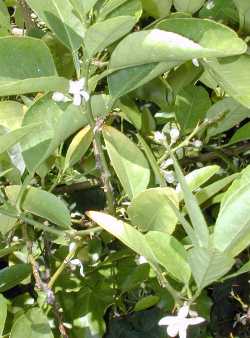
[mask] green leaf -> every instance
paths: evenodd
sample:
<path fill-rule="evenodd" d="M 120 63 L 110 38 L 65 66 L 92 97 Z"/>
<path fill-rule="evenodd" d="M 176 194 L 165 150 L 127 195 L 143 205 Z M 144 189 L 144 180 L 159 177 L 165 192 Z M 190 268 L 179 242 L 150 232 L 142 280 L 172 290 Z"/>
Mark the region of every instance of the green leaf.
<path fill-rule="evenodd" d="M 148 243 L 144 235 L 143 235 L 137 230 L 127 223 L 121 221 L 110 215 L 101 212 L 91 211 L 86 212 L 87 216 L 100 226 L 117 238 L 127 246 L 138 254 L 146 258 L 148 262 L 156 266 L 158 265 L 156 258 L 153 252 L 151 247 Z"/>
<path fill-rule="evenodd" d="M 250 261 L 249 261 L 243 265 L 239 270 L 234 273 L 228 275 L 222 280 L 225 280 L 233 278 L 238 276 L 242 274 L 250 272 Z"/>
<path fill-rule="evenodd" d="M 24 244 L 20 243 L 21 244 L 15 244 L 11 246 L 1 249 L 0 250 L 0 258 L 4 257 L 10 254 L 11 254 L 16 251 L 19 251 L 19 249 L 23 248 Z"/>
<path fill-rule="evenodd" d="M 8 290 L 19 284 L 31 274 L 31 266 L 28 264 L 16 264 L 16 265 L 9 267 L 4 268 L 0 270 L 0 292 L 3 292 Z"/>
<path fill-rule="evenodd" d="M 208 137 L 212 137 L 217 135 L 230 129 L 241 122 L 246 118 L 250 117 L 250 110 L 243 106 L 232 98 L 227 97 L 215 103 L 207 112 L 206 116 L 210 121 L 221 115 L 221 118 L 215 123 L 208 127 L 207 134 Z"/>
<path fill-rule="evenodd" d="M 101 9 L 98 17 L 97 20 L 100 21 L 108 18 L 122 16 L 134 16 L 137 21 L 140 17 L 142 13 L 142 8 L 141 1 L 137 0 L 110 0 L 105 2 Z"/>
<path fill-rule="evenodd" d="M 235 173 L 222 179 L 215 182 L 203 188 L 197 192 L 195 196 L 198 201 L 199 205 L 205 202 L 227 186 L 228 185 L 236 178 L 239 176 L 239 173 Z"/>
<path fill-rule="evenodd" d="M 150 296 L 146 296 L 138 300 L 136 304 L 135 303 L 134 311 L 136 312 L 145 310 L 151 307 L 156 305 L 160 300 L 160 298 L 159 296 L 149 295 Z"/>
<path fill-rule="evenodd" d="M 23 126 L 27 126 L 35 122 L 40 122 L 41 126 L 37 132 L 24 138 L 21 143 L 22 144 L 23 156 L 28 169 L 30 172 L 39 167 L 56 149 L 61 143 L 71 135 L 84 126 L 88 124 L 88 120 L 85 113 L 81 111 L 81 109 L 71 104 L 58 104 L 51 99 L 51 95 L 44 95 L 31 106 L 26 113 L 23 122 Z"/>
<path fill-rule="evenodd" d="M 176 33 L 193 41 L 198 44 L 207 55 L 203 57 L 222 57 L 240 54 L 243 54 L 245 51 L 245 44 L 243 40 L 238 37 L 237 33 L 228 27 L 222 24 L 209 19 L 187 18 L 170 18 L 162 21 L 158 23 L 156 27 L 162 30 Z M 198 55 L 193 57 L 199 58 Z"/>
<path fill-rule="evenodd" d="M 250 137 L 250 122 L 248 122 L 242 127 L 237 130 L 232 137 L 229 142 L 228 145 L 230 145 L 243 141 L 248 140 Z"/>
<path fill-rule="evenodd" d="M 13 229 L 16 224 L 17 220 L 18 219 L 14 218 L 4 215 L 0 214 L 0 233 L 4 236 L 11 230 Z M 1 210 L 0 212 L 1 214 Z"/>
<path fill-rule="evenodd" d="M 20 315 L 15 321 L 11 330 L 10 337 L 11 338 L 29 337 L 30 338 L 54 338 L 47 318 L 44 314 L 40 308 L 33 307 L 35 308 L 30 309 L 27 313 Z"/>
<path fill-rule="evenodd" d="M 198 188 L 202 185 L 218 172 L 221 168 L 217 165 L 211 165 L 209 166 L 203 167 L 199 169 L 194 170 L 185 176 L 185 180 L 188 185 L 189 189 L 192 191 L 196 190 Z M 179 200 L 183 200 L 183 192 L 182 192 L 180 184 L 178 184 L 176 188 L 176 192 L 178 193 Z"/>
<path fill-rule="evenodd" d="M 235 180 L 224 196 L 222 202 L 217 220 L 214 229 L 214 246 L 220 251 L 230 253 L 231 256 L 236 256 L 248 246 L 250 242 L 250 207 L 249 203 L 250 195 L 250 165 L 247 168 L 243 170 L 240 177 Z"/>
<path fill-rule="evenodd" d="M 7 301 L 8 303 L 7 299 L 4 298 L 3 295 L 0 294 L 0 335 L 2 336 L 4 329 L 5 323 L 7 316 Z"/>
<path fill-rule="evenodd" d="M 187 285 L 191 276 L 191 271 L 189 265 L 187 261 L 187 254 L 184 248 L 180 242 L 174 237 L 162 232 L 156 231 L 149 231 L 145 236 L 146 239 L 159 263 L 161 264 L 172 277 Z"/>
<path fill-rule="evenodd" d="M 215 281 L 222 277 L 230 270 L 234 263 L 234 259 L 232 257 L 228 256 L 224 253 L 217 252 L 216 250 L 212 249 L 209 250 L 205 248 L 201 248 L 195 247 L 190 250 L 188 254 L 188 260 L 191 267 L 192 273 L 199 289 L 201 290 Z"/>
<path fill-rule="evenodd" d="M 27 37 L 2 37 L 0 40 L 0 96 L 14 95 L 39 91 L 46 91 L 54 89 L 60 90 L 64 88 L 66 80 L 57 76 L 57 74 L 53 59 L 48 48 L 44 42 L 38 39 Z"/>
<path fill-rule="evenodd" d="M 139 229 L 139 230 L 144 232 L 153 230 L 157 231 L 161 231 L 170 234 L 174 232 L 177 221 L 177 217 L 171 207 L 168 203 L 168 199 L 170 199 L 178 209 L 179 204 L 178 201 L 178 196 L 173 188 L 154 188 L 148 189 L 142 192 L 132 200 L 132 202 L 128 209 L 128 214 L 132 224 L 136 225 Z"/>
<path fill-rule="evenodd" d="M 188 214 L 192 222 L 195 232 L 196 235 L 199 240 L 199 245 L 202 246 L 207 247 L 209 243 L 209 234 L 207 225 L 204 217 L 196 199 L 188 185 L 183 174 L 179 165 L 174 155 L 170 152 L 172 158 L 174 163 L 174 166 L 177 178 L 180 184 L 180 186 L 182 190 L 186 208 L 188 212 Z"/>
<path fill-rule="evenodd" d="M 202 18 L 209 18 L 219 22 L 223 22 L 229 24 L 229 26 L 233 27 L 238 24 L 238 15 L 237 10 L 234 5 L 233 0 L 217 0 L 212 2 L 213 6 L 211 9 L 209 6 L 203 6 L 203 7 L 199 12 L 199 17 Z"/>
<path fill-rule="evenodd" d="M 120 117 L 121 116 L 136 127 L 136 129 L 141 129 L 142 125 L 142 114 L 135 103 L 130 97 L 126 96 L 125 97 L 118 101 L 117 104 L 121 111 L 119 113 Z"/>
<path fill-rule="evenodd" d="M 0 154 L 3 153 L 23 139 L 26 135 L 36 132 L 34 131 L 39 127 L 39 123 L 37 123 L 22 128 L 16 129 L 5 134 L 0 136 Z"/>
<path fill-rule="evenodd" d="M 150 175 L 150 171 L 148 163 L 143 154 L 139 149 L 130 139 L 120 132 L 113 127 L 105 126 L 102 130 L 108 154 L 115 171 L 126 193 L 131 200 L 138 194 L 146 189 L 149 182 Z"/>
<path fill-rule="evenodd" d="M 94 135 L 90 127 L 91 126 L 86 126 L 86 127 L 79 131 L 74 137 L 70 144 L 66 154 L 64 166 L 64 171 L 65 171 L 70 167 L 71 167 L 81 159 L 87 151 L 93 140 Z"/>
<path fill-rule="evenodd" d="M 4 2 L 0 2 L 0 36 L 10 35 L 9 34 L 11 28 L 10 23 L 10 17 L 6 6 Z"/>
<path fill-rule="evenodd" d="M 93 57 L 97 53 L 102 51 L 114 42 L 122 37 L 126 34 L 132 29 L 136 22 L 135 18 L 131 16 L 120 16 L 118 17 L 111 18 L 101 22 L 99 22 L 91 26 L 87 31 L 84 40 L 87 52 L 89 57 Z"/>
<path fill-rule="evenodd" d="M 220 86 L 227 94 L 231 96 L 237 101 L 246 107 L 250 109 L 250 95 L 249 91 L 250 79 L 249 73 L 250 65 L 250 56 L 246 54 L 246 55 L 230 57 L 225 58 L 221 59 L 213 59 L 202 61 L 202 63 L 213 79 L 214 79 L 218 82 Z"/>
<path fill-rule="evenodd" d="M 63 6 L 61 0 L 43 0 L 42 2 L 39 0 L 27 0 L 27 2 L 32 9 L 37 13 L 41 20 L 45 22 L 48 26 L 55 34 L 60 41 L 67 47 L 72 50 L 77 50 L 81 46 L 82 42 L 85 32 L 84 28 L 81 22 L 78 18 L 74 13 L 74 10 L 69 0 L 64 0 Z"/>
<path fill-rule="evenodd" d="M 145 264 L 141 264 L 135 267 L 123 280 L 121 286 L 122 291 L 125 292 L 131 291 L 133 289 L 141 285 L 141 283 L 142 283 L 148 279 L 150 270 L 150 265 L 146 263 Z"/>
<path fill-rule="evenodd" d="M 168 15 L 169 15 L 172 4 L 172 0 L 142 0 L 142 5 L 144 10 L 151 16 L 155 18 L 162 18 L 167 16 Z"/>
<path fill-rule="evenodd" d="M 44 218 L 56 224 L 60 227 L 64 229 L 69 229 L 71 224 L 71 219 L 70 214 L 65 204 L 59 198 L 52 194 L 43 190 L 36 188 L 32 187 L 28 187 L 26 191 L 22 202 L 22 206 L 23 210 Z M 12 204 L 15 204 L 18 193 L 20 189 L 20 186 L 7 186 L 6 189 L 6 193 Z"/>
<path fill-rule="evenodd" d="M 174 62 L 178 61 L 181 63 L 194 58 L 221 57 L 232 55 L 243 54 L 246 50 L 246 45 L 244 41 L 238 38 L 237 34 L 227 27 L 209 20 L 191 19 L 171 19 L 175 20 L 171 25 L 172 30 L 181 31 L 182 35 L 169 31 L 158 29 L 136 32 L 129 35 L 122 40 L 117 46 L 111 55 L 110 64 L 111 69 L 130 67 L 157 62 Z M 190 38 L 185 37 L 187 34 L 193 38 L 193 42 Z M 170 28 L 164 25 L 165 30 Z M 190 27 L 191 32 L 188 31 Z M 161 23 L 161 29 L 163 26 Z"/>
<path fill-rule="evenodd" d="M 162 62 L 160 63 L 155 63 L 142 65 L 123 69 L 117 71 L 111 69 L 112 74 L 108 75 L 108 82 L 110 95 L 115 98 L 118 98 L 130 92 L 152 80 L 158 76 L 168 71 L 172 68 L 179 64 L 179 62 Z"/>
<path fill-rule="evenodd" d="M 13 130 L 21 127 L 22 121 L 25 111 L 25 107 L 21 104 L 17 102 L 13 101 L 1 101 L 0 104 L 0 125 L 2 125 L 10 130 Z"/>
<path fill-rule="evenodd" d="M 250 32 L 250 5 L 248 0 L 233 0 L 237 8 L 239 13 L 240 25 L 240 30 L 245 32 L 248 33 Z"/>
<path fill-rule="evenodd" d="M 173 3 L 177 11 L 182 12 L 187 12 L 194 13 L 196 12 L 202 7 L 206 0 L 173 0 Z"/>
<path fill-rule="evenodd" d="M 156 182 L 162 187 L 166 187 L 167 185 L 165 180 L 161 172 L 157 162 L 150 148 L 146 142 L 140 134 L 137 134 L 137 137 L 143 150 L 152 169 L 154 173 Z"/>
<path fill-rule="evenodd" d="M 203 87 L 193 86 L 192 85 L 187 87 L 178 93 L 174 109 L 176 114 L 177 119 L 183 131 L 187 132 L 195 128 L 199 122 L 201 122 L 204 118 L 208 109 L 210 108 L 211 104 L 208 93 Z"/>

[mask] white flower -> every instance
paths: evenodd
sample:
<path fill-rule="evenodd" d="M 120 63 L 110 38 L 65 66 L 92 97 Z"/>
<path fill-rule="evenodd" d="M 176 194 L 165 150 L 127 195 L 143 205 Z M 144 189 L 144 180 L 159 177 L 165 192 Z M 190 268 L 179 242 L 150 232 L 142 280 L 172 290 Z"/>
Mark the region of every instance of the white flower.
<path fill-rule="evenodd" d="M 80 274 L 82 277 L 86 277 L 85 276 L 83 269 L 83 265 L 82 262 L 78 259 L 72 259 L 74 260 L 70 260 L 69 264 L 74 267 L 77 266 L 81 267 L 80 268 Z"/>
<path fill-rule="evenodd" d="M 147 259 L 143 256 L 139 256 L 138 260 L 138 264 L 140 265 L 146 263 L 148 263 Z"/>
<path fill-rule="evenodd" d="M 193 58 L 195 59 L 192 59 L 192 62 L 195 67 L 199 67 L 199 62 L 197 58 Z"/>
<path fill-rule="evenodd" d="M 179 129 L 175 128 L 172 128 L 170 131 L 170 136 L 172 145 L 174 142 L 175 144 L 178 139 L 180 135 Z"/>
<path fill-rule="evenodd" d="M 174 171 L 164 171 L 164 177 L 167 183 L 171 184 L 175 183 L 176 179 L 175 178 Z"/>
<path fill-rule="evenodd" d="M 167 334 L 171 337 L 175 337 L 179 334 L 179 338 L 186 338 L 187 336 L 187 329 L 189 325 L 196 325 L 201 323 L 205 321 L 205 319 L 201 317 L 187 318 L 189 311 L 189 306 L 184 304 L 179 310 L 177 314 L 177 316 L 167 316 L 161 319 L 158 324 L 160 325 L 167 326 Z"/>
<path fill-rule="evenodd" d="M 164 169 L 172 165 L 173 165 L 173 160 L 170 158 L 166 160 L 161 164 L 161 168 Z"/>
<path fill-rule="evenodd" d="M 166 141 L 166 136 L 164 135 L 165 134 L 159 131 L 155 131 L 157 132 L 154 132 L 154 140 L 159 143 L 162 143 Z"/>
<path fill-rule="evenodd" d="M 214 8 L 215 6 L 215 4 L 213 0 L 208 0 L 208 1 L 206 5 L 207 10 L 210 10 Z"/>
<path fill-rule="evenodd" d="M 203 144 L 202 141 L 198 140 L 196 140 L 193 142 L 193 146 L 196 148 L 201 148 Z"/>
<path fill-rule="evenodd" d="M 62 93 L 60 92 L 54 92 L 52 96 L 52 99 L 56 102 L 66 102 L 70 101 L 70 99 Z"/>
<path fill-rule="evenodd" d="M 73 95 L 73 104 L 77 106 L 80 106 L 82 99 L 83 98 L 86 103 L 88 101 L 90 97 L 88 92 L 84 90 L 85 84 L 85 78 L 83 78 L 81 79 L 76 81 L 72 81 L 71 79 L 69 86 L 69 93 Z"/>

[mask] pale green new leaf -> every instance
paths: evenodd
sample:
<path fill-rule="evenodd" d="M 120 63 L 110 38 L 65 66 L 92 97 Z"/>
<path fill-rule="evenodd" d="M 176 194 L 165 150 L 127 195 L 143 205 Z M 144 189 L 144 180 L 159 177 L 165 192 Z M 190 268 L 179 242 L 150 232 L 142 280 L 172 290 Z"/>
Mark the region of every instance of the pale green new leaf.
<path fill-rule="evenodd" d="M 87 31 L 85 35 L 84 41 L 88 55 L 89 57 L 93 57 L 96 53 L 103 51 L 107 47 L 117 40 L 121 38 L 126 34 L 132 29 L 136 22 L 135 18 L 131 16 L 120 16 L 118 17 L 111 18 L 101 22 L 99 22 L 91 26 Z"/>
<path fill-rule="evenodd" d="M 142 0 L 142 5 L 144 10 L 151 16 L 155 18 L 160 18 L 165 17 L 170 14 L 169 13 L 172 5 L 172 0 Z"/>
<path fill-rule="evenodd" d="M 213 249 L 208 250 L 210 249 L 195 247 L 189 251 L 188 256 L 188 261 L 191 267 L 192 273 L 199 289 L 201 290 L 215 281 L 216 281 L 222 277 L 230 270 L 234 263 L 234 259 L 232 257 L 228 256 L 224 253 L 221 253 Z"/>
<path fill-rule="evenodd" d="M 183 192 L 183 196 L 188 214 L 192 222 L 193 227 L 196 235 L 199 240 L 199 245 L 206 247 L 209 245 L 209 234 L 207 225 L 204 217 L 196 199 L 188 185 L 183 174 L 179 165 L 175 157 L 171 151 L 170 153 L 174 163 L 175 172 L 181 188 Z"/>
<path fill-rule="evenodd" d="M 215 247 L 220 251 L 230 253 L 231 256 L 236 256 L 248 246 L 250 242 L 250 206 L 249 202 L 250 198 L 250 165 L 247 168 L 243 170 L 241 176 L 235 180 L 224 196 L 222 201 L 220 210 L 214 229 L 214 234 L 213 238 Z"/>
<path fill-rule="evenodd" d="M 9 129 L 9 130 L 13 130 L 21 127 L 23 117 L 24 117 L 25 110 L 25 106 L 15 101 L 1 101 L 0 104 L 0 125 L 1 125 Z"/>
<path fill-rule="evenodd" d="M 71 225 L 71 219 L 70 214 L 65 204 L 56 196 L 44 190 L 32 187 L 28 187 L 23 198 L 22 202 L 22 206 L 23 210 L 44 218 L 56 224 L 60 227 L 64 229 L 69 229 Z M 20 186 L 8 186 L 5 191 L 9 199 L 13 205 L 15 205 L 16 199 L 20 190 Z"/>
<path fill-rule="evenodd" d="M 169 29 L 169 27 L 162 24 L 159 29 L 155 29 L 133 33 L 124 38 L 117 46 L 111 55 L 110 68 L 113 69 L 124 67 L 128 67 L 157 62 L 182 62 L 195 58 L 222 57 L 241 54 L 246 51 L 246 45 L 244 41 L 239 38 L 235 32 L 227 27 L 209 20 L 181 19 L 176 19 L 172 24 L 172 31 L 164 31 L 162 28 Z M 189 32 L 188 27 L 192 28 L 193 26 L 196 27 Z M 185 37 L 188 33 L 189 38 Z M 179 31 L 179 34 L 173 31 Z M 220 42 L 223 38 L 223 44 Z M 202 30 L 197 32 L 198 29 Z M 180 29 L 178 28 L 179 23 Z"/>
<path fill-rule="evenodd" d="M 189 265 L 187 261 L 187 254 L 184 248 L 180 242 L 175 239 L 175 237 L 169 235 L 158 231 L 151 231 L 144 235 L 158 261 L 166 270 L 172 277 L 187 285 L 191 276 L 191 271 Z"/>
<path fill-rule="evenodd" d="M 185 176 L 185 180 L 187 183 L 190 190 L 193 191 L 200 187 L 202 185 L 218 172 L 221 168 L 217 165 L 212 165 L 204 167 L 194 170 Z M 176 192 L 178 193 L 179 200 L 183 200 L 183 193 L 180 184 L 178 184 L 176 188 Z"/>
<path fill-rule="evenodd" d="M 27 3 L 48 26 L 55 34 L 62 43 L 67 47 L 73 51 L 77 50 L 81 46 L 85 32 L 84 28 L 81 22 L 78 17 L 74 13 L 74 9 L 72 5 L 69 0 L 63 0 L 63 4 L 61 0 L 27 0 Z"/>
<path fill-rule="evenodd" d="M 153 265 L 157 266 L 157 260 L 153 252 L 144 235 L 127 223 L 117 219 L 114 217 L 101 212 L 91 211 L 86 212 L 87 216 L 100 226 L 117 238 L 127 246 L 138 254 L 144 257 Z"/>
<path fill-rule="evenodd" d="M 52 338 L 54 337 L 47 318 L 40 308 L 34 307 L 27 312 L 17 317 L 11 329 L 10 338 L 18 338 L 22 337 L 37 338 Z"/>
<path fill-rule="evenodd" d="M 147 160 L 143 154 L 137 146 L 126 136 L 114 128 L 109 126 L 105 126 L 102 130 L 108 154 L 110 158 L 113 167 L 126 193 L 131 200 L 138 194 L 146 189 L 149 182 L 150 175 L 150 171 Z"/>
<path fill-rule="evenodd" d="M 66 154 L 64 166 L 64 171 L 65 171 L 79 161 L 84 155 L 87 151 L 93 140 L 94 135 L 89 125 L 88 125 L 77 133 L 74 137 L 70 144 Z"/>
<path fill-rule="evenodd" d="M 132 223 L 137 226 L 140 230 L 144 232 L 151 231 L 161 231 L 170 234 L 174 232 L 177 221 L 177 218 L 174 212 L 168 202 L 169 198 L 178 209 L 179 204 L 178 200 L 178 196 L 174 189 L 165 187 L 167 188 L 154 188 L 148 189 L 142 192 L 136 197 L 133 199 L 131 204 L 128 209 L 128 214 Z"/>

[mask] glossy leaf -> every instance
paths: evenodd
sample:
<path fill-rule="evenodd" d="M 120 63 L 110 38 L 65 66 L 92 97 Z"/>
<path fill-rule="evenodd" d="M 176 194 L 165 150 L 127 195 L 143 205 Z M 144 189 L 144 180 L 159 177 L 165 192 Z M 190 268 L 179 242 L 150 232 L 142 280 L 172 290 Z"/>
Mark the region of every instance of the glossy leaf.
<path fill-rule="evenodd" d="M 250 109 L 250 96 L 249 92 L 250 76 L 250 56 L 246 54 L 246 55 L 231 57 L 220 59 L 213 59 L 202 61 L 206 70 L 210 73 L 211 77 L 217 80 L 217 81 L 221 87 L 227 94 L 231 96 L 237 101 L 246 107 Z"/>
<path fill-rule="evenodd" d="M 43 0 L 42 2 L 38 0 L 27 0 L 27 2 L 32 9 L 37 13 L 41 20 L 45 22 L 48 26 L 56 35 L 61 42 L 67 47 L 72 50 L 77 50 L 81 45 L 83 37 L 84 37 L 85 31 L 81 22 L 75 14 L 72 6 L 69 0 L 64 0 L 63 6 L 61 0 Z"/>
<path fill-rule="evenodd" d="M 217 251 L 212 249 L 201 248 L 195 247 L 197 248 L 192 248 L 189 252 L 188 256 L 188 260 L 191 267 L 192 273 L 199 289 L 201 290 L 215 281 L 222 277 L 230 270 L 234 263 L 233 257 L 228 256 L 224 253 L 221 253 Z"/>
<path fill-rule="evenodd" d="M 227 97 L 215 103 L 207 112 L 206 117 L 212 120 L 218 117 L 218 122 L 215 123 L 208 127 L 207 134 L 208 137 L 212 137 L 217 135 L 228 130 L 238 124 L 246 118 L 250 117 L 250 109 L 243 106 L 241 104 L 230 97 Z"/>
<path fill-rule="evenodd" d="M 23 139 L 26 135 L 30 134 L 36 130 L 39 126 L 38 122 L 37 124 L 32 124 L 32 125 L 17 129 L 16 129 L 5 134 L 0 136 L 0 154 L 8 150 L 14 145 Z"/>
<path fill-rule="evenodd" d="M 245 125 L 238 129 L 229 141 L 228 145 L 234 144 L 243 141 L 248 140 L 250 137 L 250 122 L 249 122 L 245 124 Z"/>
<path fill-rule="evenodd" d="M 121 16 L 117 17 L 111 18 L 101 22 L 99 22 L 91 26 L 87 31 L 85 36 L 84 41 L 89 57 L 93 57 L 97 53 L 103 51 L 107 47 L 117 40 L 121 38 L 126 34 L 132 29 L 136 22 L 135 18 L 131 16 Z"/>
<path fill-rule="evenodd" d="M 17 264 L 10 267 L 7 267 L 0 270 L 0 292 L 3 292 L 8 290 L 12 288 L 17 285 L 25 279 L 31 274 L 31 266 L 28 264 Z"/>
<path fill-rule="evenodd" d="M 25 111 L 25 107 L 21 104 L 19 102 L 11 101 L 1 101 L 0 104 L 0 125 L 1 125 L 11 130 L 13 130 L 21 127 L 22 121 Z"/>
<path fill-rule="evenodd" d="M 173 0 L 173 3 L 177 11 L 183 12 L 187 12 L 194 13 L 197 11 L 202 7 L 206 0 Z"/>
<path fill-rule="evenodd" d="M 189 131 L 195 128 L 199 122 L 201 122 L 204 118 L 208 109 L 210 108 L 211 104 L 208 93 L 203 87 L 189 86 L 184 89 L 177 94 L 175 105 L 175 110 L 176 116 L 181 128 L 185 132 Z"/>
<path fill-rule="evenodd" d="M 250 194 L 250 167 L 248 166 L 242 173 L 240 177 L 235 180 L 224 196 L 216 223 L 214 229 L 214 246 L 222 252 L 227 252 L 234 257 L 242 251 L 249 245 L 250 241 L 249 228 L 250 230 L 250 208 L 249 204 Z"/>
<path fill-rule="evenodd" d="M 84 155 L 87 151 L 93 140 L 94 135 L 90 127 L 91 126 L 86 126 L 86 127 L 79 131 L 74 137 L 70 144 L 66 154 L 64 166 L 64 171 L 65 171 L 79 161 Z"/>
<path fill-rule="evenodd" d="M 192 192 L 198 188 L 202 185 L 218 172 L 221 168 L 217 165 L 211 165 L 198 169 L 194 170 L 185 176 L 185 180 Z M 180 184 L 178 184 L 176 188 L 176 193 L 177 191 L 180 200 L 183 199 L 183 195 L 182 190 Z"/>
<path fill-rule="evenodd" d="M 138 301 L 135 305 L 134 310 L 135 312 L 140 311 L 146 310 L 147 309 L 151 307 L 156 305 L 160 300 L 159 296 L 149 295 L 150 296 L 146 296 L 138 300 Z"/>
<path fill-rule="evenodd" d="M 103 129 L 103 134 L 108 154 L 115 171 L 127 195 L 131 199 L 147 188 L 149 182 L 150 174 L 150 170 L 146 159 L 143 154 L 135 144 L 128 138 L 116 129 L 112 127 L 105 126 Z"/>
<path fill-rule="evenodd" d="M 57 74 L 53 59 L 48 48 L 45 43 L 40 40 L 28 37 L 2 37 L 0 40 L 0 96 L 14 95 L 39 91 L 57 90 L 61 90 L 65 88 L 65 79 L 58 77 Z"/>
<path fill-rule="evenodd" d="M 111 0 L 113 1 L 109 1 L 105 2 L 101 9 L 98 17 L 98 21 L 100 21 L 108 18 L 122 16 L 133 16 L 138 20 L 142 14 L 142 10 L 141 1 L 137 0 Z"/>
<path fill-rule="evenodd" d="M 139 229 L 144 232 L 149 231 L 161 231 L 170 234 L 174 232 L 177 221 L 177 217 L 171 207 L 168 203 L 169 198 L 176 206 L 178 209 L 178 196 L 174 190 L 174 189 L 165 187 L 167 188 L 154 188 L 148 189 L 142 192 L 136 197 L 133 199 L 131 204 L 128 209 L 128 214 L 132 224 L 136 225 Z"/>
<path fill-rule="evenodd" d="M 246 49 L 246 45 L 243 40 L 239 39 L 235 32 L 224 26 L 208 20 L 198 20 L 196 26 L 194 19 L 174 19 L 176 20 L 172 25 L 172 31 L 178 31 L 179 34 L 169 31 L 165 31 L 161 29 L 156 29 L 132 33 L 122 40 L 115 49 L 111 55 L 110 66 L 111 69 L 130 67 L 157 62 L 174 62 L 178 61 L 183 62 L 194 58 L 213 57 L 221 57 L 231 55 L 235 55 L 244 53 Z M 219 43 L 223 37 L 223 45 Z M 184 37 L 187 33 L 191 38 Z M 197 32 L 198 27 L 203 31 Z M 192 28 L 190 33 L 187 27 Z M 166 28 L 164 24 L 164 29 L 169 29 L 169 27 Z M 155 49 L 157 49 L 157 53 L 154 53 Z M 208 30 L 207 34 L 204 33 Z"/>
<path fill-rule="evenodd" d="M 166 270 L 172 277 L 183 283 L 188 284 L 189 280 L 191 276 L 191 271 L 187 261 L 187 255 L 185 250 L 181 243 L 172 236 L 168 235 L 168 234 L 157 231 L 151 231 L 144 235 L 158 261 Z"/>
<path fill-rule="evenodd" d="M 14 323 L 10 334 L 10 338 L 18 338 L 22 337 L 37 338 L 52 338 L 54 337 L 52 332 L 47 318 L 40 308 L 35 307 L 31 309 L 26 313 L 18 316 Z"/>
<path fill-rule="evenodd" d="M 42 217 L 56 224 L 60 227 L 66 229 L 70 229 L 71 221 L 70 214 L 66 206 L 59 198 L 52 194 L 43 190 L 33 187 L 29 187 L 26 191 L 22 203 L 22 208 L 26 211 L 38 216 Z M 6 193 L 12 204 L 15 204 L 16 199 L 21 186 L 7 186 L 6 189 Z"/>
<path fill-rule="evenodd" d="M 157 261 L 151 247 L 148 243 L 145 237 L 137 230 L 127 223 L 121 221 L 110 215 L 101 212 L 91 211 L 87 211 L 87 216 L 100 226 L 117 238 L 127 246 L 138 254 L 144 257 L 151 263 L 154 265 L 157 265 Z"/>

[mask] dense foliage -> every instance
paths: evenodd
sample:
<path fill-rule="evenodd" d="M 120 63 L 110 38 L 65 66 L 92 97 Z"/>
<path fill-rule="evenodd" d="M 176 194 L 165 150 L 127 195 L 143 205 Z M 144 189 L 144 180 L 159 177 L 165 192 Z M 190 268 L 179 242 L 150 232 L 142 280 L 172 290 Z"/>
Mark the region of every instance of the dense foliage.
<path fill-rule="evenodd" d="M 250 0 L 2 0 L 0 4 L 0 302 L 0 336 L 14 338 L 44 338 L 59 337 L 92 338 L 188 337 L 249 337 L 249 297 L 248 274 L 250 267 L 248 247 L 250 242 L 250 168 L 248 164 L 250 145 L 250 58 L 248 45 L 250 32 Z"/>

